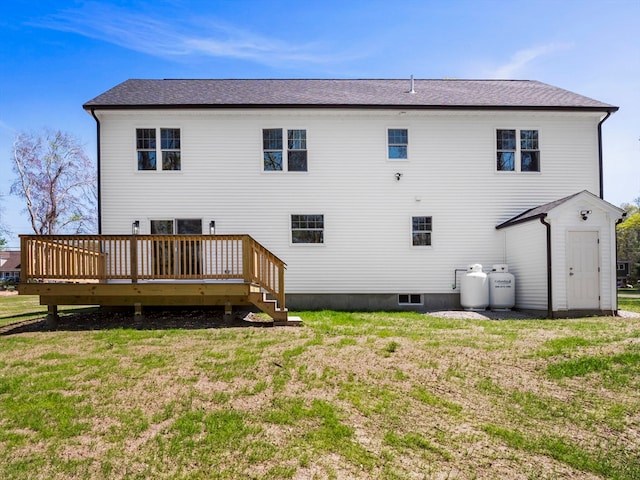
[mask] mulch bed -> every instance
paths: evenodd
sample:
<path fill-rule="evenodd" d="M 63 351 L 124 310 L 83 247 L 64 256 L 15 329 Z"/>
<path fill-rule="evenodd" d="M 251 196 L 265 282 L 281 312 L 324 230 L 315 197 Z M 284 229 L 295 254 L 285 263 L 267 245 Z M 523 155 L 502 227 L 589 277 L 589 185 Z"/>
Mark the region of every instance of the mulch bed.
<path fill-rule="evenodd" d="M 14 323 L 0 327 L 0 335 L 10 335 L 28 332 L 36 332 L 56 330 L 61 331 L 80 331 L 131 328 L 142 330 L 182 329 L 195 329 L 241 327 L 268 327 L 273 326 L 273 322 L 262 318 L 250 311 L 235 311 L 228 319 L 224 314 L 224 310 L 220 308 L 203 308 L 199 309 L 179 308 L 157 308 L 149 307 L 144 309 L 142 316 L 135 316 L 132 309 L 121 310 L 105 309 L 87 309 L 87 311 L 67 314 L 60 314 L 57 323 L 54 327 L 47 321 L 46 317 Z"/>

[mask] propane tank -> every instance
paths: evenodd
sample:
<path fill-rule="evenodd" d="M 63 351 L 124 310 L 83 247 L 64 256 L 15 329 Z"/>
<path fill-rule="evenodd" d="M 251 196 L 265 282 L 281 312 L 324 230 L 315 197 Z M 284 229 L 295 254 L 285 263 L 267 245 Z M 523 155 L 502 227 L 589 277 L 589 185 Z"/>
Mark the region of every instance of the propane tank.
<path fill-rule="evenodd" d="M 492 310 L 508 310 L 514 307 L 515 303 L 515 279 L 514 275 L 508 272 L 508 265 L 504 264 L 497 264 L 492 266 L 492 271 L 488 274 L 489 292 L 489 305 Z"/>
<path fill-rule="evenodd" d="M 482 270 L 482 264 L 474 264 L 468 266 L 467 270 L 461 279 L 460 299 L 461 305 L 465 310 L 485 310 L 489 304 L 489 297 L 488 276 Z"/>

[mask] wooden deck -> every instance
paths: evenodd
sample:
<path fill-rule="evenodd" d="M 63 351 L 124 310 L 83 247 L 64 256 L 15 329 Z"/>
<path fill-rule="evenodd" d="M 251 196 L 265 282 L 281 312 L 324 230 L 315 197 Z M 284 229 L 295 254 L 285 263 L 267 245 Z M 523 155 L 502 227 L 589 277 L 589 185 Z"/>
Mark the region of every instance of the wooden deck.
<path fill-rule="evenodd" d="M 41 305 L 48 305 L 50 314 L 55 317 L 58 305 L 87 305 L 132 306 L 138 314 L 144 306 L 204 306 L 223 305 L 228 314 L 233 306 L 254 306 L 271 316 L 275 324 L 288 324 L 288 313 L 285 305 L 284 262 L 274 255 L 248 235 L 57 235 L 45 236 L 21 235 L 21 275 L 20 294 L 39 295 Z"/>

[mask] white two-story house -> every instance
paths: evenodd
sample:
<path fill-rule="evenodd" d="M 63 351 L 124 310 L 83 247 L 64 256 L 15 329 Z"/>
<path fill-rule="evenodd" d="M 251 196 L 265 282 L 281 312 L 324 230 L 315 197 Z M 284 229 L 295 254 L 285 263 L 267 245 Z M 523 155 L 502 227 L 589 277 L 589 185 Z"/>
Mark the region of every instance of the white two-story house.
<path fill-rule="evenodd" d="M 536 81 L 464 80 L 127 80 L 83 105 L 96 121 L 98 141 L 100 235 L 123 235 L 135 228 L 138 235 L 248 234 L 286 263 L 286 298 L 289 309 L 326 308 L 351 309 L 439 309 L 459 306 L 460 272 L 470 264 L 507 264 L 516 281 L 516 308 L 541 310 L 552 316 L 577 311 L 615 312 L 616 306 L 615 226 L 623 211 L 602 200 L 602 124 L 617 107 Z"/>
<path fill-rule="evenodd" d="M 617 108 L 537 81 L 391 80 L 130 80 L 84 104 L 99 124 L 101 233 L 127 233 L 133 221 L 139 221 L 141 233 L 207 233 L 215 221 L 215 233 L 249 233 L 287 263 L 287 295 L 290 308 L 396 308 L 407 303 L 434 309 L 457 304 L 455 270 L 471 263 L 507 263 L 516 277 L 516 306 L 546 310 L 551 295 L 551 311 L 588 308 L 615 311 L 615 224 L 622 212 L 599 199 L 602 195 L 601 123 Z M 568 261 L 578 247 L 573 232 L 593 232 L 586 248 L 598 250 L 597 260 L 588 259 L 597 271 L 587 273 L 593 284 L 570 287 L 577 267 Z M 513 218 L 535 206 L 542 209 L 547 222 L 513 222 Z M 583 191 L 587 192 L 551 208 L 543 206 Z M 572 304 L 572 288 L 586 288 L 586 292 L 574 292 L 578 303 Z M 592 211 L 583 221 L 580 211 Z"/>

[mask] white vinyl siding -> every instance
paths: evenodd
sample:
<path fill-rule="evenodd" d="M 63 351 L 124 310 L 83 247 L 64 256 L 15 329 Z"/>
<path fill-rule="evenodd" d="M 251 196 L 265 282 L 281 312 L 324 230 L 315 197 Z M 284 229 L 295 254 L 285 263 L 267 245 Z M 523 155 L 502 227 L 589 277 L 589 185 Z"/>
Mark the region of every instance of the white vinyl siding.
<path fill-rule="evenodd" d="M 506 228 L 502 230 L 505 236 L 506 252 L 505 260 L 509 268 L 509 273 L 513 274 L 515 279 L 515 290 L 516 308 L 546 311 L 548 307 L 547 298 L 547 240 L 546 227 L 536 219 L 528 222 Z"/>
<path fill-rule="evenodd" d="M 393 110 L 317 109 L 264 109 L 216 109 L 125 111 L 98 111 L 101 128 L 102 232 L 106 234 L 130 234 L 132 220 L 141 220 L 141 234 L 149 233 L 149 219 L 176 218 L 201 218 L 204 226 L 215 220 L 217 234 L 248 233 L 287 263 L 286 284 L 288 293 L 387 293 L 395 295 L 403 292 L 456 293 L 451 287 L 454 270 L 475 263 L 504 263 L 504 240 L 494 226 L 527 209 L 584 190 L 599 192 L 598 174 L 597 113 L 539 112 L 409 111 L 402 118 L 410 134 L 410 162 L 390 162 L 383 156 L 388 144 L 384 134 L 399 114 Z M 535 124 L 544 140 L 544 169 L 538 175 L 498 175 L 495 170 L 495 125 L 525 126 Z M 307 130 L 307 150 L 313 153 L 313 168 L 303 175 L 263 174 L 261 163 L 263 127 L 282 125 L 286 128 L 301 125 Z M 135 150 L 135 127 L 161 128 L 180 124 L 183 163 L 181 175 L 153 175 L 135 170 L 130 161 Z M 332 222 L 323 248 L 300 248 L 291 244 L 290 213 L 319 213 Z M 437 237 L 430 248 L 413 248 L 409 239 L 408 218 L 426 214 L 437 220 Z M 399 182 L 394 175 L 403 173 Z"/>

